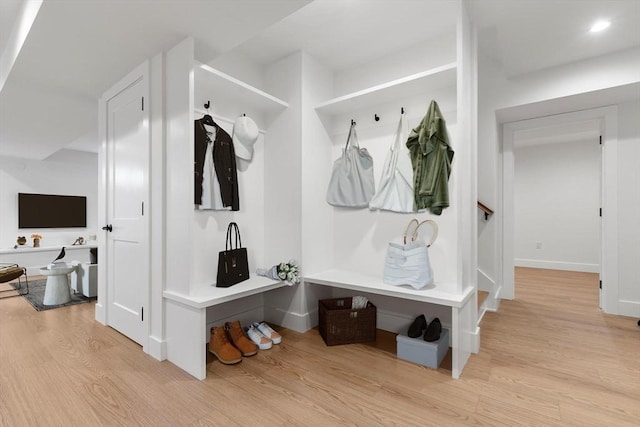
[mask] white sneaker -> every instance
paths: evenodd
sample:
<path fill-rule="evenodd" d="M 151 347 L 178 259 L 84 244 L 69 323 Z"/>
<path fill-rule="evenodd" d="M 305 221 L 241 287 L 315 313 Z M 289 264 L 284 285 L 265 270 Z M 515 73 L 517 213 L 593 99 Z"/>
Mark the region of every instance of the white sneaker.
<path fill-rule="evenodd" d="M 255 322 L 251 325 L 263 334 L 263 335 L 272 340 L 273 344 L 280 344 L 282 339 L 281 335 L 272 329 L 269 325 L 264 322 L 259 323 Z"/>
<path fill-rule="evenodd" d="M 247 329 L 247 333 L 248 337 L 258 346 L 260 350 L 266 350 L 271 348 L 273 344 L 272 340 L 264 335 L 257 329 L 253 325 Z"/>

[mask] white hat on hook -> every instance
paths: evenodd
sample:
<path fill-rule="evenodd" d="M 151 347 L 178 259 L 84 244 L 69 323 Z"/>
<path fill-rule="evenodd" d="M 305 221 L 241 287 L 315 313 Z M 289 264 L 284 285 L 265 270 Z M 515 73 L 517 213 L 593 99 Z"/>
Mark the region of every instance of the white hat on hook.
<path fill-rule="evenodd" d="M 235 120 L 233 128 L 233 140 L 235 155 L 240 158 L 246 160 L 251 160 L 253 153 L 253 146 L 257 140 L 259 135 L 259 130 L 255 122 L 247 116 L 242 115 Z"/>

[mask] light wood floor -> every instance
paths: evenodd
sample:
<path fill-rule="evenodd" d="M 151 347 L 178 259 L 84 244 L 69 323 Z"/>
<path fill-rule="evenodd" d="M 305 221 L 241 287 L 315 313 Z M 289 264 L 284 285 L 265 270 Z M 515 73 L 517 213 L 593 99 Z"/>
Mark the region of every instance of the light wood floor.
<path fill-rule="evenodd" d="M 443 426 L 477 424 L 482 425 L 568 425 L 619 426 L 640 424 L 640 330 L 635 319 L 603 315 L 597 308 L 597 276 L 590 274 L 521 268 L 516 271 L 516 301 L 502 301 L 499 313 L 487 313 L 482 322 L 482 352 L 472 357 L 459 380 L 452 380 L 448 368 L 433 370 L 402 361 L 386 350 L 366 345 L 326 347 L 315 330 L 304 334 L 283 330 L 283 344 L 232 367 L 211 360 L 206 381 L 197 381 L 168 362 L 157 362 L 121 334 L 94 321 L 94 304 L 85 304 L 37 313 L 23 298 L 0 299 L 0 426 L 142 425 L 165 426 L 200 425 L 286 425 L 297 426 L 362 425 Z"/>

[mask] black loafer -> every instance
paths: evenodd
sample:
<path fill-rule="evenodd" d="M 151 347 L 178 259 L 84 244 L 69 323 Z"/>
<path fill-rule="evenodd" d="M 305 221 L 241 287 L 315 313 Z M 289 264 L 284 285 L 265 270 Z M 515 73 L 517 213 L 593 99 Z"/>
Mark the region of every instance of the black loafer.
<path fill-rule="evenodd" d="M 410 326 L 408 330 L 408 336 L 412 338 L 416 338 L 422 335 L 422 331 L 427 328 L 427 323 L 426 319 L 424 315 L 419 315 L 413 322 Z"/>
<path fill-rule="evenodd" d="M 431 342 L 439 340 L 441 334 L 442 326 L 439 318 L 435 318 L 428 326 L 425 332 L 424 337 L 424 341 Z"/>

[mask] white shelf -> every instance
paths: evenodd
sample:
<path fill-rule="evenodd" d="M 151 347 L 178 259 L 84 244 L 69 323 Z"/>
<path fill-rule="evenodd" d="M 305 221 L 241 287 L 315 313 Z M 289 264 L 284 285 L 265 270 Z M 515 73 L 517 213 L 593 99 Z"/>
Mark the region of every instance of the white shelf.
<path fill-rule="evenodd" d="M 163 296 L 168 299 L 196 308 L 200 309 L 224 303 L 245 297 L 283 287 L 289 286 L 287 283 L 270 279 L 262 276 L 252 276 L 247 280 L 227 288 L 218 288 L 213 285 L 208 287 L 200 288 L 196 293 L 189 295 L 167 290 L 163 291 Z"/>
<path fill-rule="evenodd" d="M 382 104 L 422 94 L 427 94 L 438 89 L 456 85 L 456 62 L 438 67 L 352 93 L 329 100 L 314 108 L 320 113 L 332 116 L 345 113 L 362 111 L 364 108 Z"/>
<path fill-rule="evenodd" d="M 195 101 L 200 109 L 206 100 L 211 100 L 214 106 L 222 104 L 242 106 L 248 109 L 269 113 L 278 113 L 289 107 L 288 103 L 282 100 L 235 78 L 207 65 L 194 61 L 195 87 Z"/>
<path fill-rule="evenodd" d="M 469 287 L 461 293 L 456 292 L 456 285 L 453 283 L 436 283 L 435 287 L 431 287 L 426 289 L 416 290 L 408 286 L 393 286 L 384 284 L 380 278 L 350 271 L 333 269 L 310 275 L 304 277 L 304 281 L 317 284 L 353 290 L 418 301 L 442 305 L 459 308 L 463 306 L 473 293 L 473 288 Z"/>

